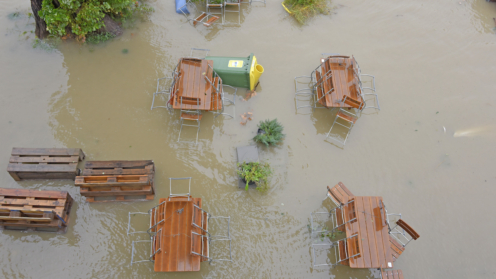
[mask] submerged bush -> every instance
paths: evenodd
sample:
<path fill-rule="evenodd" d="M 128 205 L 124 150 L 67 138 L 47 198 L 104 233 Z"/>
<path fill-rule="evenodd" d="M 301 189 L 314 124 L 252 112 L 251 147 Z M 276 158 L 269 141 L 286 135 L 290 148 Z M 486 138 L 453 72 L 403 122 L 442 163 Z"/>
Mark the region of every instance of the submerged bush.
<path fill-rule="evenodd" d="M 308 18 L 315 16 L 317 14 L 328 14 L 329 9 L 327 5 L 328 0 L 285 0 L 283 2 L 286 7 L 299 23 L 304 24 Z"/>
<path fill-rule="evenodd" d="M 283 126 L 277 122 L 277 119 L 261 121 L 258 126 L 261 131 L 252 139 L 256 142 L 265 144 L 267 146 L 271 145 L 275 145 L 281 141 L 286 136 L 282 134 Z"/>
<path fill-rule="evenodd" d="M 98 0 L 43 0 L 41 9 L 38 13 L 41 19 L 45 21 L 47 28 L 46 28 L 50 35 L 60 37 L 67 35 L 68 31 L 73 33 L 80 39 L 85 39 L 87 35 L 93 32 L 98 32 L 105 24 L 103 19 L 107 14 L 111 19 L 118 20 L 124 20 L 130 17 L 135 13 L 139 16 L 151 13 L 154 9 L 145 4 L 141 4 L 135 0 L 108 0 L 104 1 Z"/>

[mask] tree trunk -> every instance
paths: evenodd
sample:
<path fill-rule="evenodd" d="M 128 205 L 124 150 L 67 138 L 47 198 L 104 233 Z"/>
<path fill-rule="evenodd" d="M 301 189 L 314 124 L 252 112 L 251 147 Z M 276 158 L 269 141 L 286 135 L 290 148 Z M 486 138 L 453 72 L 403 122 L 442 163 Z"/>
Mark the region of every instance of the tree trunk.
<path fill-rule="evenodd" d="M 46 38 L 49 34 L 48 30 L 47 32 L 47 27 L 46 23 L 43 19 L 42 20 L 38 14 L 42 7 L 42 1 L 44 0 L 31 0 L 31 5 L 33 13 L 33 15 L 35 19 L 36 26 L 35 30 L 35 34 L 38 38 L 42 39 Z"/>

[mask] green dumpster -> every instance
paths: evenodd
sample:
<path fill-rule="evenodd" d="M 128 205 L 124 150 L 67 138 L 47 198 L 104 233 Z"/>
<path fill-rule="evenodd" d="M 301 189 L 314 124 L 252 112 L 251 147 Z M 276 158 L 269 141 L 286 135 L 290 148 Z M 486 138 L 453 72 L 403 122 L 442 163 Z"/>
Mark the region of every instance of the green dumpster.
<path fill-rule="evenodd" d="M 223 82 L 223 84 L 230 85 L 235 87 L 248 88 L 253 90 L 264 70 L 262 66 L 258 64 L 256 58 L 253 53 L 246 57 L 230 57 L 210 56 L 205 58 L 208 60 L 213 60 L 213 67 L 215 72 L 219 75 Z"/>

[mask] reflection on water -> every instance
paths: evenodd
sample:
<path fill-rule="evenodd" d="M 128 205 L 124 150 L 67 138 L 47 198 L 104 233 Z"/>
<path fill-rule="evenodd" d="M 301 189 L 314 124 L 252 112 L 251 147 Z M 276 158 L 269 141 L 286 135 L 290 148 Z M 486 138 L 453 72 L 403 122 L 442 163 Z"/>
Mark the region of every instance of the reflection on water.
<path fill-rule="evenodd" d="M 0 177 L 3 187 L 68 191 L 76 199 L 67 235 L 31 234 L 8 231 L 1 232 L 0 268 L 5 278 L 159 278 L 165 275 L 154 273 L 152 263 L 130 265 L 131 241 L 140 236 L 126 236 L 128 211 L 146 211 L 169 194 L 167 178 L 192 176 L 192 195 L 204 198 L 205 209 L 215 215 L 232 216 L 233 263 L 202 264 L 201 272 L 169 275 L 185 278 L 375 278 L 377 270 L 356 270 L 341 266 L 330 269 L 311 269 L 310 238 L 307 226 L 310 212 L 324 206 L 325 188 L 342 181 L 357 195 L 380 195 L 394 212 L 400 212 L 422 237 L 410 245 L 395 265 L 409 278 L 492 278 L 496 269 L 489 263 L 496 258 L 489 244 L 492 237 L 486 233 L 496 229 L 488 214 L 496 209 L 491 198 L 496 194 L 493 162 L 495 154 L 492 124 L 496 119 L 493 75 L 496 63 L 493 53 L 496 39 L 492 33 L 491 18 L 496 17 L 495 4 L 482 1 L 403 1 L 391 0 L 354 2 L 335 0 L 333 13 L 311 19 L 306 26 L 298 26 L 277 2 L 268 2 L 266 7 L 242 6 L 241 27 L 222 25 L 192 27 L 183 16 L 175 13 L 173 1 L 150 1 L 156 10 L 148 22 L 139 23 L 114 40 L 98 47 L 66 42 L 51 51 L 32 47 L 33 38 L 25 40 L 30 21 L 27 16 L 12 21 L 7 15 L 15 11 L 30 12 L 29 2 L 4 1 L 0 3 L 0 22 L 4 29 L 0 43 L 0 81 L 3 86 L 0 124 L 2 144 L 0 166 L 5 170 L 12 146 L 39 147 L 81 147 L 89 160 L 118 160 L 153 159 L 156 165 L 157 198 L 155 202 L 87 204 L 70 181 L 28 181 L 17 183 L 5 172 Z M 170 73 L 180 57 L 188 55 L 191 47 L 211 49 L 209 55 L 242 56 L 253 52 L 265 68 L 258 94 L 245 102 L 246 90 L 238 89 L 234 119 L 206 113 L 202 120 L 198 146 L 178 142 L 179 116 L 164 109 L 149 110 L 157 79 Z M 343 149 L 323 141 L 336 112 L 325 108 L 296 114 L 293 77 L 310 74 L 323 51 L 355 55 L 363 71 L 376 75 L 381 111 L 363 113 Z M 279 147 L 260 147 L 260 159 L 270 162 L 275 170 L 268 195 L 240 189 L 235 175 L 236 147 L 252 144 L 259 120 L 278 118 L 287 136 Z M 253 111 L 253 120 L 241 125 L 241 114 Z M 194 137 L 194 132 L 186 131 L 185 137 Z M 222 253 L 223 246 L 212 251 Z"/>

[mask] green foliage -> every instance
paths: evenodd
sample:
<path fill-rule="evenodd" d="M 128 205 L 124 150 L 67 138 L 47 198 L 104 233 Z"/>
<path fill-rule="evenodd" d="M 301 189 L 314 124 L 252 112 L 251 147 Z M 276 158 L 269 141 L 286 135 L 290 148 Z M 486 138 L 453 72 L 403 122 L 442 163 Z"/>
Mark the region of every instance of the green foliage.
<path fill-rule="evenodd" d="M 261 164 L 258 162 L 253 162 L 247 163 L 245 162 L 241 164 L 238 163 L 238 175 L 246 181 L 246 185 L 245 190 L 248 190 L 250 182 L 255 182 L 257 186 L 257 190 L 261 192 L 265 192 L 269 189 L 268 184 L 268 178 L 272 173 L 269 163 Z"/>
<path fill-rule="evenodd" d="M 100 34 L 94 33 L 96 34 L 91 34 L 87 36 L 86 42 L 90 43 L 91 44 L 98 44 L 109 40 L 115 37 L 112 33 L 106 33 Z"/>
<path fill-rule="evenodd" d="M 269 120 L 261 121 L 258 126 L 260 130 L 261 128 L 266 133 L 258 134 L 252 139 L 256 142 L 265 144 L 267 146 L 271 145 L 275 145 L 281 141 L 285 136 L 282 132 L 283 131 L 283 127 L 279 122 L 278 124 L 277 119 L 273 119 L 275 120 Z"/>
<path fill-rule="evenodd" d="M 141 15 L 149 14 L 155 10 L 146 4 L 141 5 L 135 0 L 108 0 L 104 1 L 100 0 L 59 0 L 60 6 L 56 8 L 53 0 L 43 0 L 42 4 L 42 8 L 39 12 L 39 16 L 46 22 L 49 33 L 56 36 L 62 36 L 66 35 L 66 27 L 69 27 L 71 31 L 82 39 L 86 38 L 87 34 L 94 32 L 104 26 L 103 19 L 106 13 L 115 18 L 125 19 L 131 16 L 136 12 Z"/>
<path fill-rule="evenodd" d="M 309 17 L 312 17 L 319 13 L 324 14 L 328 14 L 329 10 L 327 3 L 328 0 L 284 0 L 284 4 L 299 23 L 304 24 Z"/>

